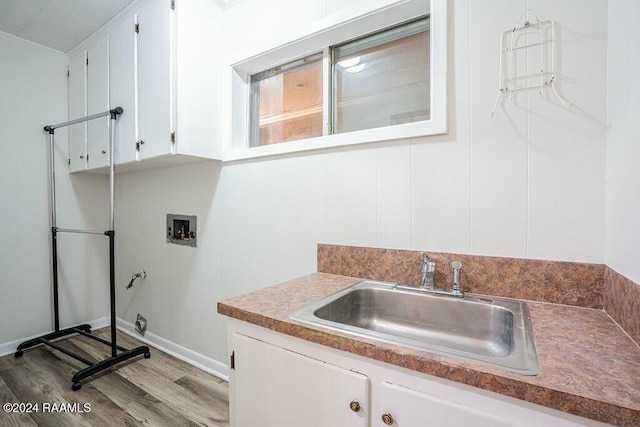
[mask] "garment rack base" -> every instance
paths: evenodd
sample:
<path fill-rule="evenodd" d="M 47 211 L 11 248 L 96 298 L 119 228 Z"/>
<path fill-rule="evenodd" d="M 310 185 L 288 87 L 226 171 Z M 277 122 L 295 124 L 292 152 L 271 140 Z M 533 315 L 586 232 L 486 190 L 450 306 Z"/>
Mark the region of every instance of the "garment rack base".
<path fill-rule="evenodd" d="M 91 335 L 91 327 L 88 323 L 76 326 L 49 333 L 39 337 L 31 339 L 22 343 L 18 347 L 14 355 L 17 359 L 23 356 L 24 350 L 41 345 L 46 345 L 58 350 L 67 355 L 90 366 L 77 372 L 72 378 L 72 389 L 75 391 L 81 388 L 81 381 L 109 368 L 115 365 L 141 355 L 145 358 L 150 358 L 150 349 L 146 346 L 140 346 L 129 350 L 123 347 L 117 345 L 115 346 L 121 353 L 100 361 L 93 361 L 76 354 L 59 345 L 54 341 L 68 337 L 71 335 L 78 334 L 94 340 L 108 346 L 113 347 L 112 343 L 97 336 Z"/>

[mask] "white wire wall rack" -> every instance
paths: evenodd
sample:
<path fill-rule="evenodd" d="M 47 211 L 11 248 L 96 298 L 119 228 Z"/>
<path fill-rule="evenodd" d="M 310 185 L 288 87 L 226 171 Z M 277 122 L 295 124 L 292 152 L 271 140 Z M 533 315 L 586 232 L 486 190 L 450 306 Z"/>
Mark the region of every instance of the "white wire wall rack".
<path fill-rule="evenodd" d="M 573 104 L 560 95 L 556 87 L 557 77 L 557 37 L 555 21 L 550 20 L 540 21 L 536 12 L 532 9 L 525 9 L 514 27 L 502 33 L 500 43 L 500 68 L 499 91 L 491 112 L 492 118 L 501 99 L 506 94 L 512 102 L 516 93 L 535 91 L 544 97 L 546 88 L 549 88 L 564 107 L 571 108 Z M 535 21 L 531 22 L 528 17 L 530 13 L 534 15 Z"/>
<path fill-rule="evenodd" d="M 48 135 L 49 146 L 50 198 L 52 261 L 52 281 L 53 299 L 54 331 L 36 338 L 25 341 L 18 346 L 14 355 L 17 359 L 23 356 L 24 350 L 41 345 L 47 345 L 89 366 L 77 372 L 72 378 L 72 390 L 79 390 L 82 385 L 82 381 L 113 366 L 140 355 L 150 358 L 150 349 L 146 346 L 141 346 L 131 349 L 127 349 L 118 345 L 116 339 L 116 306 L 115 283 L 115 241 L 114 218 L 114 181 L 115 167 L 114 163 L 115 143 L 115 125 L 117 117 L 124 112 L 120 106 L 108 111 L 54 125 L 45 126 L 44 130 Z M 57 226 L 56 213 L 55 158 L 55 129 L 99 118 L 109 116 L 109 172 L 110 194 L 109 222 L 107 231 L 61 228 Z M 108 236 L 109 246 L 109 274 L 111 342 L 91 334 L 91 325 L 83 324 L 68 328 L 60 329 L 58 292 L 58 250 L 57 241 L 59 233 L 74 233 L 100 235 Z M 89 359 L 70 350 L 58 344 L 57 341 L 75 335 L 79 335 L 90 338 L 110 347 L 112 356 L 99 361 Z"/>

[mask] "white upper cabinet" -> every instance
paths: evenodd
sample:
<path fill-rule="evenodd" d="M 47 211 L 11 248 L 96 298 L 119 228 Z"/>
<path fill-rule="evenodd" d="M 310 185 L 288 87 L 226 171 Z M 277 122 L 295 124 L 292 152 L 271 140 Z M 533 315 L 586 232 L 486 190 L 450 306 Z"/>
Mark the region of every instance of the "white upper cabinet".
<path fill-rule="evenodd" d="M 222 84 L 223 79 L 221 73 L 223 45 L 222 10 L 210 0 L 175 0 L 175 26 L 176 34 L 173 67 L 176 78 L 173 90 L 175 97 L 175 126 L 176 137 L 175 148 L 177 153 L 193 156 L 217 159 L 222 159 L 221 124 Z"/>
<path fill-rule="evenodd" d="M 171 24 L 173 19 L 170 1 L 164 0 L 154 0 L 148 2 L 136 12 L 137 20 L 137 67 L 138 127 L 139 131 L 138 140 L 139 159 L 144 159 L 172 153 L 173 109 L 172 77 L 171 73 L 172 55 Z"/>
<path fill-rule="evenodd" d="M 109 36 L 105 34 L 95 40 L 87 46 L 86 74 L 87 78 L 87 115 L 91 115 L 104 112 L 109 109 Z M 101 167 L 108 166 L 109 162 L 109 116 L 87 122 L 87 168 L 91 169 Z"/>
<path fill-rule="evenodd" d="M 116 162 L 121 170 L 188 162 L 200 158 L 221 159 L 221 147 L 218 122 L 218 109 L 220 94 L 219 63 L 222 34 L 220 23 L 222 10 L 209 0 L 148 0 L 112 22 L 108 28 L 110 39 L 110 108 L 122 107 L 125 113 L 119 117 L 116 129 Z"/>
<path fill-rule="evenodd" d="M 69 58 L 68 87 L 68 92 L 69 104 L 68 113 L 69 119 L 74 119 L 86 116 L 86 95 L 87 91 L 86 84 L 86 50 L 81 50 Z M 86 160 L 87 149 L 86 142 L 87 131 L 86 122 L 70 126 L 68 131 L 69 141 L 69 158 L 68 160 L 70 171 L 75 172 L 85 170 L 87 165 Z"/>
<path fill-rule="evenodd" d="M 115 131 L 116 140 L 115 157 L 117 164 L 132 162 L 136 161 L 137 124 L 136 93 L 136 42 L 137 38 L 135 30 L 136 18 L 135 14 L 129 14 L 114 22 L 110 28 L 110 52 L 109 56 L 110 78 L 110 94 L 111 108 L 122 107 L 125 112 L 118 116 Z"/>
<path fill-rule="evenodd" d="M 74 119 L 103 112 L 109 109 L 109 34 L 101 34 L 93 39 L 78 50 L 69 58 L 69 118 Z M 69 163 L 70 171 L 74 172 L 102 167 L 108 165 L 108 146 L 109 142 L 108 117 L 98 119 L 73 125 L 69 129 Z"/>
<path fill-rule="evenodd" d="M 221 99 L 220 65 L 222 32 L 221 21 L 222 9 L 210 0 L 150 0 L 134 2 L 131 8 L 72 51 L 69 58 L 69 118 L 73 119 L 106 111 L 121 106 L 125 112 L 118 116 L 115 128 L 115 154 L 116 172 L 196 161 L 204 158 L 221 160 L 222 148 L 220 138 L 219 119 Z M 70 127 L 69 137 L 69 165 L 72 172 L 87 170 L 106 171 L 109 163 L 109 116 Z"/>

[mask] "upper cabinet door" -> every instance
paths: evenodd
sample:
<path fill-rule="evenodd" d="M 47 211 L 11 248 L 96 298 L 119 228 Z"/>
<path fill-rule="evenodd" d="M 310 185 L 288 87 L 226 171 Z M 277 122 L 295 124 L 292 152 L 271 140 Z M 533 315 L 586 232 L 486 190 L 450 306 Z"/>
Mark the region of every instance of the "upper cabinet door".
<path fill-rule="evenodd" d="M 69 108 L 69 119 L 76 119 L 86 116 L 86 52 L 83 50 L 69 58 L 69 80 L 68 84 Z M 86 169 L 86 140 L 87 124 L 85 122 L 70 126 L 68 131 L 69 139 L 69 165 L 71 173 Z"/>
<path fill-rule="evenodd" d="M 87 48 L 87 114 L 92 115 L 109 110 L 109 37 L 107 33 L 92 42 Z M 109 165 L 109 116 L 87 121 L 87 140 L 88 168 L 92 169 Z"/>
<path fill-rule="evenodd" d="M 137 139 L 136 128 L 137 119 L 136 102 L 136 44 L 135 15 L 129 15 L 115 21 L 109 30 L 110 36 L 109 40 L 110 98 L 110 108 L 122 107 L 124 111 L 122 115 L 119 115 L 114 129 L 116 142 L 115 152 L 116 164 L 132 162 L 136 160 L 136 143 Z"/>
<path fill-rule="evenodd" d="M 171 2 L 167 0 L 152 0 L 139 9 L 137 15 L 138 28 L 137 45 L 138 62 L 137 66 L 139 137 L 140 144 L 139 158 L 143 159 L 171 153 L 171 148 L 173 83 L 171 69 L 172 51 L 171 28 Z"/>

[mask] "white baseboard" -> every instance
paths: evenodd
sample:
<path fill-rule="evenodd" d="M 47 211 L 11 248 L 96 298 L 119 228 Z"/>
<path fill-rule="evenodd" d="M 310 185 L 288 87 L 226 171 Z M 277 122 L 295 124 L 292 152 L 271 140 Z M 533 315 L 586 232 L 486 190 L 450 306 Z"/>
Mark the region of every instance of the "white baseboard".
<path fill-rule="evenodd" d="M 44 332 L 39 334 L 8 342 L 0 344 L 0 357 L 10 354 L 14 353 L 16 350 L 18 345 L 25 341 L 41 336 L 54 331 L 50 330 L 52 331 Z M 81 324 L 87 323 L 91 325 L 92 329 L 97 329 L 109 326 L 110 322 L 108 317 L 104 317 L 88 322 L 84 322 Z M 66 326 L 62 328 L 63 330 Z"/>
<path fill-rule="evenodd" d="M 144 337 L 135 332 L 135 326 L 118 317 L 116 323 L 118 329 L 125 333 L 174 357 L 226 381 L 229 381 L 228 370 L 228 366 L 208 357 L 170 341 L 148 331 L 145 333 Z"/>

